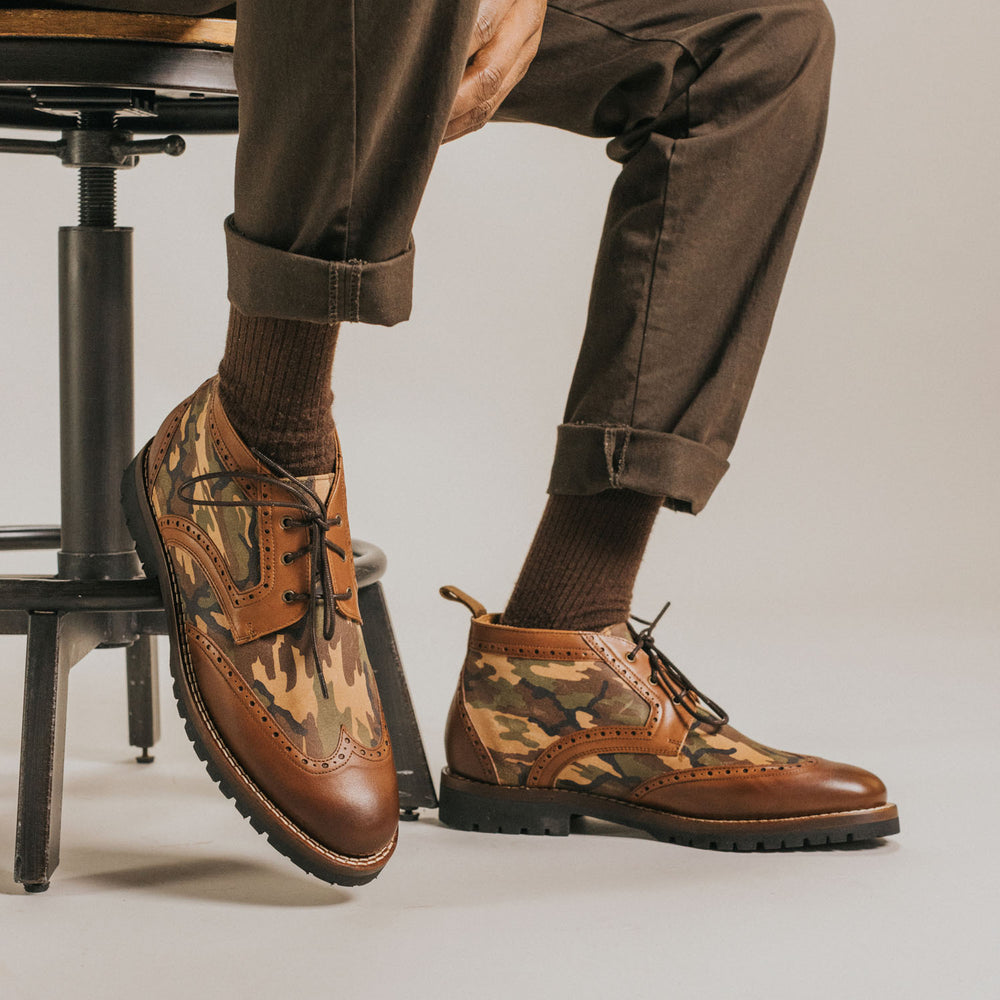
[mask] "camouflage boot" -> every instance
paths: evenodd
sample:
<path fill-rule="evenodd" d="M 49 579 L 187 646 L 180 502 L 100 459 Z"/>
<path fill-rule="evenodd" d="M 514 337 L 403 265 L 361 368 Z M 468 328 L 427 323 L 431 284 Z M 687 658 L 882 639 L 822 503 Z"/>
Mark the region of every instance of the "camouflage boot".
<path fill-rule="evenodd" d="M 729 727 L 727 714 L 697 691 L 671 661 L 652 644 L 652 624 L 639 633 L 624 623 L 598 633 L 509 628 L 462 592 L 448 586 L 441 595 L 465 604 L 473 614 L 468 651 L 446 728 L 447 767 L 442 775 L 440 802 L 441 822 L 460 829 L 493 832 L 567 835 L 573 816 L 593 817 L 643 829 L 662 841 L 720 850 L 761 850 L 873 839 L 899 832 L 897 807 L 886 803 L 885 787 L 875 775 L 857 768 L 763 746 Z"/>
<path fill-rule="evenodd" d="M 148 575 L 158 577 L 169 622 L 174 691 L 188 734 L 214 780 L 273 846 L 309 873 L 336 884 L 360 884 L 374 879 L 395 849 L 399 797 L 389 738 L 361 631 L 343 474 L 339 454 L 334 473 L 295 480 L 243 443 L 223 411 L 214 377 L 178 406 L 126 472 L 122 489 L 127 517 Z"/>

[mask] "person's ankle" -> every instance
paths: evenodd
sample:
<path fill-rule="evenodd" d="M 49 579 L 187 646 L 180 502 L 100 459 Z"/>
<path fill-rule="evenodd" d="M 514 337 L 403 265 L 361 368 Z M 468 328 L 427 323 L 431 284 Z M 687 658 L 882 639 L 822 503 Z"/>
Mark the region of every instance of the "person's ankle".
<path fill-rule="evenodd" d="M 610 490 L 591 496 L 550 496 L 520 575 L 501 618 L 503 624 L 529 628 L 593 631 L 627 620 L 636 574 L 662 498 L 625 490 Z"/>
<path fill-rule="evenodd" d="M 268 317 L 249 317 L 232 308 L 225 352 L 219 367 L 219 392 L 223 407 L 239 434 L 248 444 L 296 476 L 330 473 L 336 458 L 335 426 L 332 415 L 331 372 L 339 327 Z"/>

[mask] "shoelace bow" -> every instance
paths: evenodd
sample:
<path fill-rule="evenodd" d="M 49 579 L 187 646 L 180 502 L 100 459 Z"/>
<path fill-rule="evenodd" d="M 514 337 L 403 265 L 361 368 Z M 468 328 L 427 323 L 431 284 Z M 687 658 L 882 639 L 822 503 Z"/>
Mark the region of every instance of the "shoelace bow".
<path fill-rule="evenodd" d="M 326 553 L 329 549 L 346 562 L 347 552 L 326 538 L 328 530 L 341 524 L 341 514 L 328 520 L 327 511 L 335 480 L 331 484 L 325 500 L 277 463 L 257 451 L 252 452 L 262 465 L 272 470 L 273 475 L 256 472 L 211 472 L 194 477 L 182 483 L 178 489 L 178 496 L 193 506 L 271 508 L 291 510 L 299 513 L 300 517 L 284 516 L 281 522 L 284 528 L 306 527 L 310 533 L 307 546 L 281 556 L 284 562 L 289 563 L 309 555 L 309 593 L 286 592 L 281 596 L 285 602 L 308 601 L 306 621 L 310 636 L 315 666 L 324 699 L 329 697 L 316 635 L 317 605 L 323 604 L 323 636 L 326 641 L 332 640 L 335 630 L 335 601 L 348 600 L 354 595 L 352 587 L 343 593 L 336 593 Z M 257 482 L 291 492 L 298 500 L 266 499 L 219 500 L 196 498 L 192 492 L 196 484 L 220 480 Z"/>
<path fill-rule="evenodd" d="M 637 632 L 629 623 L 628 628 L 635 645 L 626 656 L 632 662 L 640 649 L 647 653 L 651 666 L 651 680 L 661 686 L 671 697 L 674 704 L 685 703 L 685 707 L 700 721 L 713 725 L 726 725 L 729 720 L 728 713 L 694 686 L 679 668 L 655 645 L 652 634 L 653 630 L 670 606 L 669 600 L 651 622 L 631 614 L 631 619 L 645 626 L 643 630 Z M 712 714 L 704 712 L 699 703 L 709 709 Z"/>

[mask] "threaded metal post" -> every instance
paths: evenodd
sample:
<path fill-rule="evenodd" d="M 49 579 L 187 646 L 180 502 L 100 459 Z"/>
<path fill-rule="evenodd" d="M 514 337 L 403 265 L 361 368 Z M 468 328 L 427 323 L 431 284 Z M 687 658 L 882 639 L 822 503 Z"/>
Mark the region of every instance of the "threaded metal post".
<path fill-rule="evenodd" d="M 81 167 L 79 171 L 79 226 L 113 228 L 116 223 L 116 172 L 113 168 L 97 167 Z"/>
<path fill-rule="evenodd" d="M 80 167 L 79 172 L 79 226 L 109 228 L 116 226 L 116 169 L 109 167 Z M 115 127 L 116 117 L 114 113 L 98 111 L 81 111 L 78 116 L 78 129 L 111 129 Z"/>

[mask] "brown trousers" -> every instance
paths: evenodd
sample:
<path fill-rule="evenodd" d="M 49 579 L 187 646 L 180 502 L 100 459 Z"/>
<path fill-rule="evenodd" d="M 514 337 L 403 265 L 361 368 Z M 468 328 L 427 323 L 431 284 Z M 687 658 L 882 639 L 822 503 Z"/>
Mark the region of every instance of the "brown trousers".
<path fill-rule="evenodd" d="M 668 507 L 700 511 L 724 473 L 756 376 L 822 147 L 834 46 L 832 19 L 822 0 L 555 0 L 549 4 L 538 56 L 495 118 L 537 122 L 608 140 L 607 154 L 622 166 L 610 196 L 582 346 L 557 444 L 549 491 L 589 495 L 614 486 L 666 497 Z M 479 0 L 239 0 L 236 68 L 241 107 L 234 213 L 227 221 L 230 299 L 242 312 L 321 322 L 356 321 L 391 326 L 410 312 L 413 250 L 411 228 L 462 72 Z M 107 0 L 90 6 L 181 13 L 206 13 L 224 6 L 219 0 Z"/>

